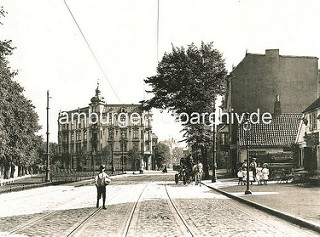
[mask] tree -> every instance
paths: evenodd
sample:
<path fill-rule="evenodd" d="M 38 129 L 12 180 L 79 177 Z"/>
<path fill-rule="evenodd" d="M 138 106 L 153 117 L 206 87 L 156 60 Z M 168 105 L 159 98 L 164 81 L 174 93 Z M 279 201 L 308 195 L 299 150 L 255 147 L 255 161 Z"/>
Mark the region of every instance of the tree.
<path fill-rule="evenodd" d="M 13 173 L 11 169 L 17 166 L 24 168 L 30 166 L 36 158 L 36 151 L 41 142 L 36 134 L 40 128 L 38 124 L 38 116 L 31 101 L 26 98 L 23 94 L 24 89 L 20 84 L 12 79 L 17 75 L 17 71 L 12 71 L 9 65 L 8 56 L 12 55 L 14 49 L 11 45 L 11 40 L 0 40 L 0 110 L 0 131 L 1 141 L 0 164 L 5 167 L 5 172 L 4 177 L 7 178 L 12 177 Z M 1 6 L 0 11 L 0 18 L 5 16 L 6 13 Z"/>
<path fill-rule="evenodd" d="M 169 146 L 163 143 L 159 143 L 154 146 L 155 161 L 158 168 L 162 167 L 163 165 L 168 163 L 170 160 L 170 150 Z"/>
<path fill-rule="evenodd" d="M 167 110 L 179 116 L 185 123 L 183 124 L 184 140 L 193 147 L 197 147 L 201 152 L 201 158 L 204 165 L 204 171 L 207 177 L 208 175 L 207 149 L 212 142 L 210 132 L 210 124 L 212 123 L 204 113 L 210 113 L 214 112 L 215 99 L 217 95 L 221 95 L 225 92 L 227 77 L 227 72 L 222 54 L 216 49 L 213 48 L 213 42 L 206 44 L 203 41 L 200 48 L 196 47 L 193 43 L 187 47 L 187 49 L 172 46 L 172 52 L 164 55 L 157 68 L 157 75 L 146 78 L 144 81 L 152 87 L 151 91 L 146 92 L 153 93 L 154 97 L 149 100 L 141 101 L 143 110 L 149 110 L 152 108 L 157 108 L 163 110 Z M 192 123 L 186 118 L 191 118 L 194 114 L 198 114 L 202 116 L 197 123 Z"/>
<path fill-rule="evenodd" d="M 112 152 L 111 147 L 112 146 L 108 145 L 106 146 L 105 146 L 102 150 L 100 154 L 100 162 L 101 164 L 105 164 L 107 166 L 105 167 L 111 166 Z"/>
<path fill-rule="evenodd" d="M 183 152 L 183 148 L 179 147 L 175 147 L 172 152 L 172 162 L 173 164 L 178 165 L 180 164 L 180 159 L 184 156 Z"/>
<path fill-rule="evenodd" d="M 128 154 L 129 162 L 131 162 L 133 166 L 135 172 L 139 166 L 140 158 L 141 158 L 141 154 L 138 149 L 139 148 L 135 147 L 130 150 L 129 150 Z"/>

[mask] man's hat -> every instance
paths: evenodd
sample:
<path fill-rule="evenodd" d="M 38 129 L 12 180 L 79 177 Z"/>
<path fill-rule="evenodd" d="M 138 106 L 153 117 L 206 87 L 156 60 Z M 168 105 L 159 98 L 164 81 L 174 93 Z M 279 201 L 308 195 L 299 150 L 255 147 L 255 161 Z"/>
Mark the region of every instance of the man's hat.
<path fill-rule="evenodd" d="M 100 170 L 101 170 L 105 169 L 105 165 L 100 165 Z"/>

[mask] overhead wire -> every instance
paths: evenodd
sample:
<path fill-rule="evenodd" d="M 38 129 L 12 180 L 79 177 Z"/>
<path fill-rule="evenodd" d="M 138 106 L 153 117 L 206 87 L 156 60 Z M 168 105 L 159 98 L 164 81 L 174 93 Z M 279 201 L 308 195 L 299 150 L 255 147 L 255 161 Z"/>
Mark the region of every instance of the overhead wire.
<path fill-rule="evenodd" d="M 63 0 L 69 12 L 75 23 L 83 38 L 86 44 L 94 58 L 98 66 L 103 74 L 103 75 L 107 81 L 114 94 L 119 102 L 120 104 L 121 102 L 121 101 L 119 97 L 113 87 L 110 81 L 101 65 L 99 61 L 91 47 L 83 32 L 80 27 L 80 26 L 77 21 L 71 10 L 68 5 L 66 1 L 67 0 Z"/>
<path fill-rule="evenodd" d="M 157 9 L 158 10 L 157 15 L 157 52 L 156 56 L 157 62 L 158 64 L 158 57 L 159 41 L 159 27 L 160 21 L 159 23 L 160 17 L 159 19 L 160 9 L 160 0 L 158 0 L 158 4 Z"/>

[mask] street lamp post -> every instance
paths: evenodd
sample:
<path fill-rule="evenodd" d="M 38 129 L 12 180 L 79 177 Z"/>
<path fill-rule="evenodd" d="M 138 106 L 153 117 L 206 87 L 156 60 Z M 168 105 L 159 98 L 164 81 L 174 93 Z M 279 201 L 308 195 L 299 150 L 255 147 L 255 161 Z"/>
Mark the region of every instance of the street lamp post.
<path fill-rule="evenodd" d="M 112 137 L 111 146 L 111 164 L 112 168 L 111 166 L 112 170 L 112 174 L 114 174 L 114 161 L 113 150 L 114 142 Z"/>
<path fill-rule="evenodd" d="M 49 94 L 49 89 L 47 92 L 47 109 L 46 107 L 47 111 L 47 130 L 46 134 L 47 136 L 46 153 L 46 175 L 45 180 L 46 182 L 50 182 L 50 162 L 49 145 L 49 97 L 50 99 Z"/>
<path fill-rule="evenodd" d="M 245 115 L 247 115 L 245 121 L 243 125 L 243 129 L 244 129 L 246 145 L 247 159 L 247 175 L 246 179 L 247 183 L 247 188 L 245 192 L 245 195 L 252 194 L 252 192 L 250 190 L 249 183 L 250 179 L 249 174 L 249 143 L 248 138 L 249 134 L 248 134 L 251 128 L 250 117 L 249 119 L 248 114 Z"/>
<path fill-rule="evenodd" d="M 121 143 L 122 157 L 122 173 L 124 173 L 124 141 L 122 138 Z"/>
<path fill-rule="evenodd" d="M 92 156 L 92 173 L 94 177 L 94 159 L 95 153 L 95 149 L 93 149 Z"/>

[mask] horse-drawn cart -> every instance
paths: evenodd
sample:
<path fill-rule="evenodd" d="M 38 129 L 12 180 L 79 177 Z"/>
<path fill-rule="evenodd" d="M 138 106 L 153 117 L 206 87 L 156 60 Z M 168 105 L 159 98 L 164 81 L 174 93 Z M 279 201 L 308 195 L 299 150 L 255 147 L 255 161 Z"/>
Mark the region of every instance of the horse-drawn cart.
<path fill-rule="evenodd" d="M 200 163 L 201 165 L 197 164 L 196 166 L 193 162 L 192 159 L 182 158 L 180 160 L 180 165 L 175 167 L 175 169 L 177 172 L 175 175 L 175 183 L 178 184 L 180 180 L 181 181 L 182 181 L 184 185 L 187 184 L 192 183 L 190 182 L 195 181 L 196 185 L 201 182 L 202 173 L 202 164 Z M 198 168 L 201 167 L 200 169 Z"/>

